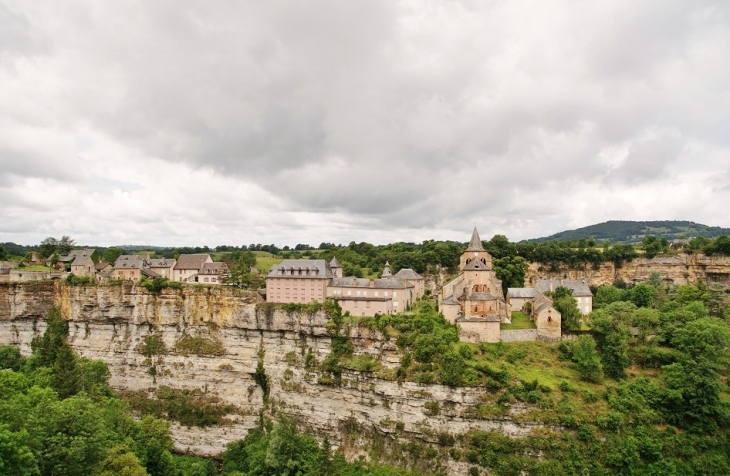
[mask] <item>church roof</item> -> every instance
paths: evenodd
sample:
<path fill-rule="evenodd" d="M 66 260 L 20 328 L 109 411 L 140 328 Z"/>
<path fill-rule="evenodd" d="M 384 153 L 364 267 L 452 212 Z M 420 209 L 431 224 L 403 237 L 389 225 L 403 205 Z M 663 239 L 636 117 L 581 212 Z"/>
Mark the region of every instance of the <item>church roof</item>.
<path fill-rule="evenodd" d="M 512 298 L 535 298 L 537 293 L 536 288 L 508 288 L 508 296 Z"/>
<path fill-rule="evenodd" d="M 469 295 L 463 295 L 464 299 L 468 299 L 470 301 L 482 301 L 503 300 L 502 296 L 495 296 L 489 293 L 472 293 Z"/>
<path fill-rule="evenodd" d="M 559 287 L 565 287 L 571 289 L 574 297 L 589 296 L 593 295 L 588 285 L 582 280 L 551 279 L 553 280 L 538 280 L 535 284 L 536 289 L 541 293 L 544 293 L 549 291 L 553 291 Z"/>
<path fill-rule="evenodd" d="M 480 238 L 476 226 L 473 231 L 471 239 L 466 251 L 485 251 Z"/>
<path fill-rule="evenodd" d="M 464 266 L 463 270 L 479 270 L 483 271 L 487 270 L 491 270 L 490 266 L 482 262 L 478 259 L 475 258 L 470 261 Z"/>
<path fill-rule="evenodd" d="M 460 305 L 460 303 L 459 302 L 455 300 L 453 296 L 449 296 L 448 298 L 441 300 L 440 304 L 443 305 Z"/>
<path fill-rule="evenodd" d="M 383 271 L 381 275 L 381 278 L 387 278 L 392 277 L 392 274 L 390 268 L 389 261 L 386 261 Z"/>

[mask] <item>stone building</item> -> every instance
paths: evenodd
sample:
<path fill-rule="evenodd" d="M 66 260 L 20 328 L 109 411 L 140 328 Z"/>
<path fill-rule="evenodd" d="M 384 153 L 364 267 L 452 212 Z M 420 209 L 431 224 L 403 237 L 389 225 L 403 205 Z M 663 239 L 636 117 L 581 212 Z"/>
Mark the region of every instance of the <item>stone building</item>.
<path fill-rule="evenodd" d="M 266 278 L 266 290 L 267 302 L 286 303 L 296 303 L 321 302 L 328 298 L 337 298 L 343 311 L 358 316 L 368 316 L 378 314 L 387 314 L 405 311 L 418 299 L 423 296 L 425 289 L 425 279 L 410 269 L 402 269 L 394 277 L 387 262 L 380 279 L 371 279 L 342 276 L 342 267 L 335 257 L 328 263 L 324 260 L 286 260 L 272 267 Z"/>
<path fill-rule="evenodd" d="M 308 303 L 314 301 L 323 302 L 327 295 L 327 286 L 334 276 L 329 263 L 322 259 L 310 260 L 299 259 L 295 260 L 284 260 L 280 264 L 272 266 L 266 278 L 266 302 L 281 303 Z"/>
<path fill-rule="evenodd" d="M 456 278 L 442 286 L 439 295 L 439 306 L 446 319 L 453 323 L 458 323 L 460 319 L 493 317 L 502 322 L 510 322 L 509 308 L 502 294 L 502 284 L 492 267 L 492 256 L 484 249 L 476 227 L 468 246 L 460 260 L 460 271 Z"/>
<path fill-rule="evenodd" d="M 173 268 L 171 279 L 175 281 L 192 282 L 196 282 L 198 273 L 205 263 L 212 263 L 213 261 L 209 254 L 181 254 Z"/>
<path fill-rule="evenodd" d="M 535 288 L 539 293 L 544 295 L 547 292 L 552 292 L 559 287 L 565 287 L 572 290 L 575 299 L 579 309 L 584 316 L 592 312 L 592 301 L 593 295 L 590 289 L 584 280 L 551 279 L 545 280 L 538 279 L 535 283 Z"/>

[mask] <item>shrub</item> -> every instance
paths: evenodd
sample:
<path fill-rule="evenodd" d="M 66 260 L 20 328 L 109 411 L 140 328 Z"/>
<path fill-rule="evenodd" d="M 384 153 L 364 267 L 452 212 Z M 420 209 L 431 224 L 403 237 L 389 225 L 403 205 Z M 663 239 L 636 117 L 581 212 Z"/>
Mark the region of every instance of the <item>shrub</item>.
<path fill-rule="evenodd" d="M 175 350 L 178 354 L 187 356 L 193 354 L 201 357 L 204 356 L 220 356 L 225 354 L 225 349 L 220 341 L 204 337 L 184 335 L 175 345 Z"/>

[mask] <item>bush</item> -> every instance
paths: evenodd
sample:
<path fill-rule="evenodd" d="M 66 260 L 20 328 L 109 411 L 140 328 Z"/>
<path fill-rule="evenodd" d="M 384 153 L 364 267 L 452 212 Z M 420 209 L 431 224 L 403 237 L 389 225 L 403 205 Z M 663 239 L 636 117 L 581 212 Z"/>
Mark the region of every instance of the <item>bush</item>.
<path fill-rule="evenodd" d="M 573 344 L 572 361 L 576 364 L 582 380 L 594 383 L 599 383 L 603 378 L 603 370 L 600 358 L 596 349 L 596 343 L 592 336 L 583 335 Z"/>

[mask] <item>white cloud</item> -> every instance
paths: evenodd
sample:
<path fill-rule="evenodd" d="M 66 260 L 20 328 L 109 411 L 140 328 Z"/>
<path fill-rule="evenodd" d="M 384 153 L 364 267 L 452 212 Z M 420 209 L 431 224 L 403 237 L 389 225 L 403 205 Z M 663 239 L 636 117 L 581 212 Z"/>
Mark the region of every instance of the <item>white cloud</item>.
<path fill-rule="evenodd" d="M 474 224 L 487 237 L 497 232 L 518 240 L 612 219 L 688 219 L 713 225 L 730 226 L 721 204 L 728 199 L 730 107 L 730 7 L 723 1 L 651 1 L 629 5 L 608 0 L 582 4 L 566 1 L 434 2 L 220 2 L 204 4 L 188 1 L 106 3 L 90 2 L 10 1 L 0 5 L 0 195 L 0 240 L 33 243 L 48 235 L 70 234 L 87 243 L 218 244 L 420 240 L 428 238 L 465 239 Z"/>

